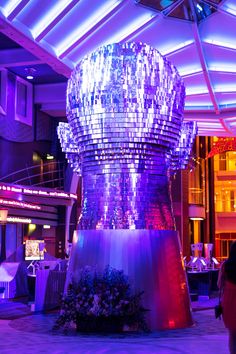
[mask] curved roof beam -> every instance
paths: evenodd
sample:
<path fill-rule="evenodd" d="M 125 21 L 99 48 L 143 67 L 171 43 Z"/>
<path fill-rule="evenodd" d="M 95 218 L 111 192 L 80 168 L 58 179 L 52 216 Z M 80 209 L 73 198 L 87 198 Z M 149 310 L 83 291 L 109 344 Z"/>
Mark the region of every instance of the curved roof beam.
<path fill-rule="evenodd" d="M 130 0 L 124 0 L 120 2 L 112 9 L 112 10 L 103 17 L 93 26 L 88 29 L 83 35 L 68 46 L 64 51 L 60 53 L 58 57 L 61 59 L 65 58 L 70 52 L 82 42 L 95 31 L 99 28 L 105 23 L 106 23 L 108 19 L 109 19 L 122 8 L 125 4 L 125 3 L 129 1 Z"/>
<path fill-rule="evenodd" d="M 219 120 L 226 132 L 227 131 L 229 134 L 233 134 L 232 129 L 231 131 L 230 123 L 229 125 L 226 118 L 226 120 L 222 118 L 219 118 Z"/>
<path fill-rule="evenodd" d="M 72 63 L 70 68 L 68 64 L 66 64 L 55 57 L 52 52 L 49 52 L 45 47 L 40 45 L 31 39 L 28 34 L 23 33 L 19 28 L 14 27 L 12 23 L 6 19 L 4 19 L 0 15 L 0 24 L 1 32 L 7 36 L 12 39 L 17 43 L 35 56 L 44 63 L 46 63 L 52 67 L 56 72 L 68 78 L 70 77 L 72 68 Z"/>
<path fill-rule="evenodd" d="M 126 35 L 119 37 L 121 38 L 116 38 L 115 41 L 119 42 L 130 41 L 134 38 L 133 37 L 138 35 L 139 34 L 154 22 L 155 22 L 160 18 L 159 15 L 159 14 L 153 16 L 148 19 L 144 20 L 144 23 L 139 26 L 137 27 L 139 28 L 128 29 L 125 34 Z M 114 40 L 111 41 L 114 42 Z"/>
<path fill-rule="evenodd" d="M 180 4 L 185 0 L 178 0 L 178 1 L 170 5 L 166 8 L 160 12 L 158 10 L 158 15 L 152 17 L 152 18 L 137 29 L 133 31 L 126 36 L 122 38 L 122 41 L 132 40 L 134 36 L 138 35 L 139 34 L 154 22 L 156 22 L 158 19 L 169 16 Z M 166 55 L 168 53 L 165 53 L 162 55 Z M 178 49 L 180 49 L 179 47 Z M 137 3 L 138 5 L 138 2 Z M 162 16 L 159 16 L 160 15 Z"/>
<path fill-rule="evenodd" d="M 199 33 L 197 19 L 194 7 L 193 0 L 189 0 L 189 1 L 194 19 L 193 28 L 193 32 L 197 50 L 199 57 L 204 76 L 211 100 L 215 110 L 215 113 L 218 114 L 220 113 L 219 107 L 214 93 L 210 77 L 206 63 L 203 51 L 201 39 Z"/>
<path fill-rule="evenodd" d="M 31 0 L 21 0 L 13 10 L 8 14 L 7 19 L 10 21 L 12 21 L 21 11 L 28 3 Z"/>
<path fill-rule="evenodd" d="M 42 32 L 37 35 L 35 39 L 35 41 L 39 42 L 39 41 L 47 35 L 56 25 L 57 24 L 61 21 L 63 17 L 65 17 L 68 12 L 75 7 L 75 5 L 81 0 L 73 0 L 59 13 L 58 13 L 56 17 L 49 23 L 47 25 L 42 31 Z"/>

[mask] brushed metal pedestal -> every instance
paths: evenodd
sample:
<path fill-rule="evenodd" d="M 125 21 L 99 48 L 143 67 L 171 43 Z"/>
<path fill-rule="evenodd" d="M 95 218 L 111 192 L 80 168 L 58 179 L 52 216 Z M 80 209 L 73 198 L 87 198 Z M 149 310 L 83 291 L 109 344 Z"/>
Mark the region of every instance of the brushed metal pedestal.
<path fill-rule="evenodd" d="M 150 310 L 147 314 L 147 321 L 151 330 L 164 329 L 184 328 L 193 325 L 190 308 L 190 302 L 186 277 L 183 265 L 178 235 L 176 231 L 136 230 L 80 230 L 76 232 L 73 242 L 71 257 L 69 264 L 67 282 L 78 273 L 78 269 L 87 265 L 92 266 L 97 266 L 98 270 L 103 270 L 107 264 L 117 269 L 122 270 L 129 276 L 131 283 L 136 291 L 144 290 L 143 303 L 144 307 Z"/>

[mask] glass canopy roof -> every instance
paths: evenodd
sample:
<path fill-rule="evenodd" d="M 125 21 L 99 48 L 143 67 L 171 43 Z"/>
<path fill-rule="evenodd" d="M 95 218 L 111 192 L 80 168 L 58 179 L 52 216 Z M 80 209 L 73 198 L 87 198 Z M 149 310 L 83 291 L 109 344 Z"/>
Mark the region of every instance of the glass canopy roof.
<path fill-rule="evenodd" d="M 221 2 L 221 0 L 213 0 L 209 1 L 201 0 L 159 0 L 161 1 L 155 0 L 136 0 L 137 4 L 139 4 L 161 12 L 164 16 L 168 16 L 177 18 L 189 21 L 195 21 L 199 22 L 209 16 L 213 13 L 217 11 L 218 6 Z"/>
<path fill-rule="evenodd" d="M 22 77 L 27 73 L 27 68 L 33 68 L 38 75 L 34 82 L 35 85 L 45 83 L 46 78 L 55 83 L 63 83 L 64 91 L 60 96 L 65 98 L 66 83 L 62 81 L 70 76 L 72 70 L 85 55 L 108 43 L 134 41 L 146 43 L 155 48 L 175 66 L 183 78 L 186 89 L 186 95 L 184 119 L 197 121 L 200 135 L 234 136 L 236 132 L 236 0 L 230 0 L 93 0 L 52 0 L 48 1 L 36 0 L 0 0 L 0 31 L 6 36 L 18 44 L 18 47 L 0 47 L 0 62 L 1 68 L 5 68 Z M 65 107 L 65 101 L 60 100 L 61 107 Z M 46 102 L 52 107 L 54 103 Z M 54 73 L 61 76 L 53 77 Z"/>

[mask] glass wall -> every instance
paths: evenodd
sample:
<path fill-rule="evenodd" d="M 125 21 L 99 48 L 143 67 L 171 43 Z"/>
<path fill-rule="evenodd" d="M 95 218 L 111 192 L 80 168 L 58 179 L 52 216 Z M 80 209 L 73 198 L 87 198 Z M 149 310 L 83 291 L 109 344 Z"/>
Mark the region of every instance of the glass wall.
<path fill-rule="evenodd" d="M 195 164 L 194 168 L 190 169 L 189 176 L 189 194 L 188 198 L 189 200 L 189 204 L 202 205 L 206 204 L 205 203 L 205 193 L 204 195 L 205 187 L 205 160 L 202 158 L 198 157 L 193 160 L 194 164 Z"/>
<path fill-rule="evenodd" d="M 214 156 L 214 173 L 215 195 L 214 197 L 215 201 L 215 212 L 216 222 L 218 219 L 218 229 L 216 229 L 215 242 L 217 253 L 216 255 L 219 260 L 224 260 L 229 256 L 229 252 L 232 242 L 236 240 L 236 233 L 235 224 L 232 217 L 232 213 L 236 213 L 236 151 L 224 151 L 219 153 Z M 229 216 L 227 213 L 230 213 L 230 223 L 228 225 L 224 218 Z M 225 145 L 225 141 L 222 141 L 222 150 Z M 218 142 L 218 139 L 214 137 L 214 142 Z M 221 146 L 219 144 L 219 151 Z M 228 140 L 224 139 L 226 141 Z"/>
<path fill-rule="evenodd" d="M 218 212 L 235 212 L 236 210 L 236 181 L 216 181 L 215 184 L 215 211 Z"/>
<path fill-rule="evenodd" d="M 229 152 L 224 152 L 214 156 L 214 167 L 215 171 L 236 171 L 236 151 L 227 151 Z"/>
<path fill-rule="evenodd" d="M 214 156 L 215 185 L 215 212 L 236 212 L 236 151 L 226 151 L 228 152 L 223 152 Z"/>

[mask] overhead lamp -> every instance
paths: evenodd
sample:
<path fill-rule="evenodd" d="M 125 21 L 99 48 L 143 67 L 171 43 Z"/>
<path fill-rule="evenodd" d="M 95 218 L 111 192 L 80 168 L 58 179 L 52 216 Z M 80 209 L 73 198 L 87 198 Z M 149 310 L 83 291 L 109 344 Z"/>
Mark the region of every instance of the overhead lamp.
<path fill-rule="evenodd" d="M 46 157 L 47 160 L 53 160 L 54 158 L 54 156 L 49 154 L 47 154 Z"/>
<path fill-rule="evenodd" d="M 36 71 L 36 69 L 32 68 L 25 68 L 26 74 L 27 76 L 25 77 L 29 80 L 33 80 L 34 79 L 34 75 Z"/>
<path fill-rule="evenodd" d="M 203 9 L 200 4 L 197 4 L 196 6 L 199 11 L 202 12 L 203 10 Z"/>
<path fill-rule="evenodd" d="M 199 221 L 201 221 L 205 219 L 201 217 L 200 217 L 190 217 L 190 220 Z"/>
<path fill-rule="evenodd" d="M 36 229 L 37 225 L 36 227 L 36 224 L 34 224 L 30 223 L 28 227 L 28 232 L 29 234 L 33 233 Z"/>
<path fill-rule="evenodd" d="M 52 227 L 49 225 L 45 224 L 44 226 L 43 224 L 43 229 L 50 229 Z"/>

